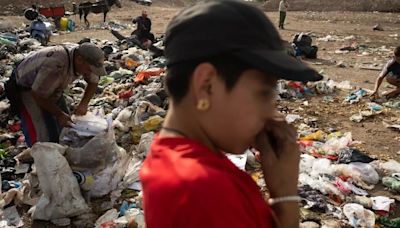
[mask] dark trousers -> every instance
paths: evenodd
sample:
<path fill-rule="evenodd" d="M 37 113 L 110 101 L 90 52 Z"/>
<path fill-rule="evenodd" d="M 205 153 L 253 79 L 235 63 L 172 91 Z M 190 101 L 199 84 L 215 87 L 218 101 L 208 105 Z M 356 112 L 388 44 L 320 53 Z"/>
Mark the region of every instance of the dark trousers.
<path fill-rule="evenodd" d="M 284 28 L 284 24 L 286 17 L 286 13 L 287 12 L 279 11 L 280 15 L 279 20 L 279 28 Z"/>

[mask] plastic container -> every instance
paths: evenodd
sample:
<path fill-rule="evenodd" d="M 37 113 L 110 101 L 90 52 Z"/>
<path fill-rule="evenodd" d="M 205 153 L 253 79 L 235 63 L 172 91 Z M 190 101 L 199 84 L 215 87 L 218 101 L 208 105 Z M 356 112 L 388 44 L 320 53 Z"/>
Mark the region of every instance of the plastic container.
<path fill-rule="evenodd" d="M 64 17 L 61 17 L 60 20 L 60 29 L 64 31 L 66 31 L 68 27 L 68 18 Z"/>
<path fill-rule="evenodd" d="M 16 46 L 16 43 L 9 40 L 5 38 L 1 37 L 0 38 L 0 45 L 4 45 L 3 44 L 7 46 Z"/>
<path fill-rule="evenodd" d="M 73 32 L 75 29 L 75 22 L 71 19 L 69 17 L 67 24 L 67 30 L 71 32 Z"/>
<path fill-rule="evenodd" d="M 14 43 L 18 42 L 19 38 L 18 40 L 18 36 L 12 33 L 1 33 L 0 36 L 1 38 L 6 39 L 12 42 L 16 42 Z"/>

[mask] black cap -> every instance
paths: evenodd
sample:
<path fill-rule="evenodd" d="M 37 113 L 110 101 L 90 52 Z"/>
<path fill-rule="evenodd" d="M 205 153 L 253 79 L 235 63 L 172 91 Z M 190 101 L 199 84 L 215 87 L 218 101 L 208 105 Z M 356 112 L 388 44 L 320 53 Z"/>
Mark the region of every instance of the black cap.
<path fill-rule="evenodd" d="M 199 3 L 183 10 L 172 19 L 167 28 L 165 43 L 165 54 L 168 66 L 189 60 L 199 59 L 214 56 L 219 54 L 230 53 L 242 61 L 254 67 L 254 68 L 283 79 L 301 81 L 317 81 L 323 78 L 316 71 L 301 63 L 294 58 L 288 55 L 283 46 L 282 41 L 276 29 L 271 22 L 261 10 L 255 7 L 241 1 L 229 0 L 213 0 Z"/>

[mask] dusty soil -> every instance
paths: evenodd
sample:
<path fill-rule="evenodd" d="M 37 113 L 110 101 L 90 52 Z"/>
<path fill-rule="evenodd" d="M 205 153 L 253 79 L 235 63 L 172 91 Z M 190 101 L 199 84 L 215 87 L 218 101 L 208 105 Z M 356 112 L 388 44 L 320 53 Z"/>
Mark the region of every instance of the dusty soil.
<path fill-rule="evenodd" d="M 294 34 L 301 32 L 310 32 L 315 36 L 315 44 L 319 47 L 318 60 L 304 60 L 319 71 L 323 71 L 325 76 L 337 81 L 349 80 L 353 86 L 372 89 L 379 71 L 361 69 L 357 66 L 363 63 L 374 63 L 385 64 L 391 56 L 390 52 L 377 53 L 365 56 L 360 56 L 360 52 L 352 52 L 345 54 L 335 54 L 335 50 L 355 42 L 359 45 L 365 45 L 369 48 L 378 48 L 384 46 L 390 50 L 400 43 L 400 14 L 392 13 L 316 12 L 288 12 L 286 30 L 280 30 L 281 37 L 286 40 L 291 40 Z M 367 153 L 383 159 L 393 158 L 400 161 L 400 136 L 398 132 L 385 128 L 382 123 L 383 120 L 400 120 L 400 110 L 388 109 L 382 114 L 372 117 L 361 123 L 354 123 L 349 120 L 350 116 L 357 113 L 363 108 L 365 101 L 351 105 L 342 103 L 346 93 L 342 92 L 332 97 L 333 101 L 325 101 L 321 95 L 310 98 L 308 107 L 303 105 L 304 100 L 292 100 L 280 102 L 279 109 L 289 113 L 299 114 L 303 117 L 313 117 L 318 118 L 314 126 L 326 131 L 339 130 L 343 132 L 352 131 L 354 139 L 362 142 L 360 149 Z M 179 8 L 175 7 L 167 7 L 159 4 L 149 7 L 140 6 L 130 2 L 122 9 L 112 8 L 107 20 L 129 25 L 132 17 L 139 15 L 142 9 L 147 9 L 149 15 L 153 22 L 153 30 L 156 35 L 162 35 L 170 19 L 175 15 Z M 52 38 L 52 44 L 67 42 L 76 42 L 86 37 L 111 40 L 115 40 L 107 29 L 100 29 L 102 22 L 102 16 L 90 14 L 89 19 L 93 26 L 87 30 L 77 16 L 72 16 L 77 24 L 77 31 L 69 33 L 62 33 Z M 5 24 L 21 27 L 26 22 L 22 17 L 14 16 L 4 16 L 0 18 Z M 324 42 L 316 40 L 327 35 L 335 35 L 341 38 L 354 35 L 355 39 L 347 41 Z M 278 20 L 278 14 L 274 12 L 267 12 L 268 17 L 276 24 Z M 372 27 L 379 22 L 385 31 L 373 31 Z M 336 63 L 343 61 L 345 68 L 336 67 Z M 132 27 L 121 32 L 128 35 L 134 28 Z M 383 84 L 381 91 L 388 90 L 387 84 Z M 36 227 L 49 227 L 51 226 L 39 223 Z M 26 227 L 30 226 L 30 222 L 26 220 Z"/>
<path fill-rule="evenodd" d="M 291 10 L 300 11 L 338 11 L 342 10 L 351 11 L 371 11 L 394 12 L 400 12 L 400 2 L 396 0 L 370 0 L 348 1 L 344 1 L 320 0 L 289 0 L 290 8 Z M 269 11 L 277 9 L 279 4 L 280 0 L 267 0 L 263 5 L 264 9 Z"/>
<path fill-rule="evenodd" d="M 377 63 L 383 65 L 389 60 L 392 52 L 384 52 L 361 57 L 359 52 L 352 52 L 345 54 L 335 54 L 335 50 L 355 42 L 359 45 L 365 45 L 369 48 L 378 48 L 384 46 L 388 49 L 392 49 L 399 44 L 400 30 L 400 14 L 394 13 L 375 13 L 363 12 L 359 13 L 349 12 L 288 12 L 286 30 L 280 30 L 282 38 L 286 40 L 291 40 L 294 34 L 301 32 L 309 32 L 315 36 L 315 44 L 319 47 L 318 60 L 304 60 L 319 71 L 323 71 L 325 76 L 336 81 L 349 80 L 353 86 L 369 89 L 373 89 L 375 80 L 380 71 L 359 69 L 359 65 L 365 63 Z M 328 126 L 334 124 L 337 130 L 353 132 L 354 139 L 364 142 L 365 151 L 379 156 L 386 155 L 400 160 L 400 155 L 396 153 L 400 150 L 398 133 L 385 128 L 381 123 L 383 119 L 399 117 L 398 111 L 392 110 L 361 123 L 354 123 L 349 120 L 350 115 L 357 114 L 360 108 L 356 105 L 342 105 L 343 95 L 342 93 L 337 102 L 326 104 L 321 102 L 320 98 L 313 98 L 310 106 L 306 108 L 306 112 L 315 112 L 322 126 Z M 139 15 L 142 9 L 147 9 L 153 23 L 153 30 L 156 35 L 162 35 L 170 19 L 175 15 L 179 8 L 158 6 L 146 7 L 131 3 L 122 9 L 114 8 L 109 14 L 107 20 L 129 25 L 132 17 Z M 51 39 L 53 44 L 65 42 L 76 42 L 85 37 L 112 40 L 116 40 L 107 29 L 100 29 L 102 22 L 102 15 L 92 15 L 88 16 L 92 24 L 90 29 L 86 29 L 77 16 L 73 16 L 77 24 L 77 31 L 70 33 L 61 33 Z M 354 34 L 355 39 L 347 41 L 337 41 L 331 42 L 317 41 L 317 38 L 333 35 L 343 38 Z M 26 21 L 21 17 L 10 16 L 2 18 L 18 25 Z M 274 22 L 278 22 L 278 16 L 276 12 L 266 12 L 267 16 Z M 373 25 L 380 23 L 385 31 L 372 31 Z M 291 102 L 286 105 L 294 111 L 299 108 L 297 102 Z M 133 27 L 120 31 L 125 34 L 129 34 L 135 27 Z M 335 66 L 339 62 L 345 63 L 346 67 L 342 68 Z M 388 90 L 387 85 L 383 83 L 382 90 Z"/>
<path fill-rule="evenodd" d="M 400 2 L 397 0 L 361 0 L 357 1 L 339 0 L 331 1 L 333 0 L 289 0 L 291 10 L 298 11 L 344 11 L 342 10 L 351 11 L 365 11 L 396 12 L 400 12 Z M 72 1 L 68 0 L 0 0 L 0 15 L 21 15 L 25 9 L 33 4 L 44 6 L 44 7 L 65 5 L 66 9 L 67 10 L 71 11 L 73 2 L 77 4 L 89 1 L 94 2 L 97 0 L 78 0 Z M 184 6 L 201 0 L 153 0 L 153 5 L 161 6 L 178 7 Z M 273 11 L 277 10 L 280 0 L 252 0 L 252 3 L 260 5 L 267 11 Z M 132 4 L 131 0 L 120 0 L 124 6 Z"/>

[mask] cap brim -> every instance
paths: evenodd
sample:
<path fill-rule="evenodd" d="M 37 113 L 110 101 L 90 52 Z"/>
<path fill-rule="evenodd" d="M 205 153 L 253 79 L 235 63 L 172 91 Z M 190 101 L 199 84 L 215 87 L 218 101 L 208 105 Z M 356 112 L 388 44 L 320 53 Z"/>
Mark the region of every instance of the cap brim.
<path fill-rule="evenodd" d="M 270 74 L 279 78 L 289 80 L 306 82 L 309 81 L 318 81 L 324 77 L 318 73 L 314 70 L 303 63 L 300 62 L 293 57 L 289 56 L 285 51 L 257 50 L 241 50 L 233 53 L 234 55 L 241 60 L 268 74 Z"/>

